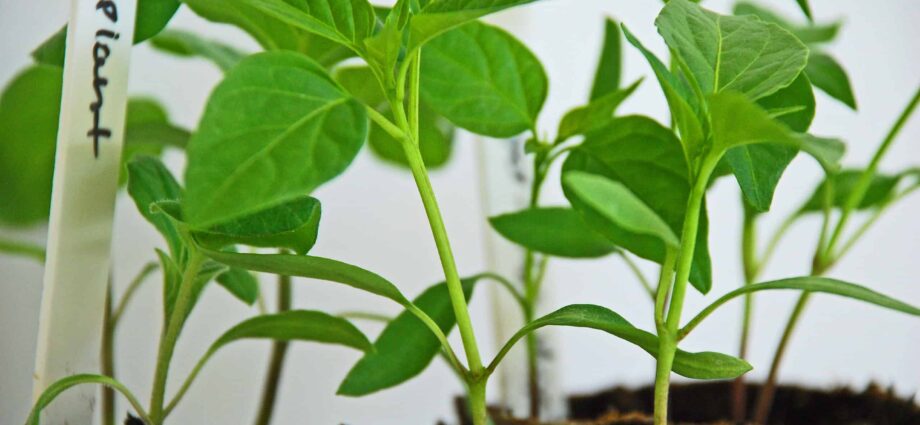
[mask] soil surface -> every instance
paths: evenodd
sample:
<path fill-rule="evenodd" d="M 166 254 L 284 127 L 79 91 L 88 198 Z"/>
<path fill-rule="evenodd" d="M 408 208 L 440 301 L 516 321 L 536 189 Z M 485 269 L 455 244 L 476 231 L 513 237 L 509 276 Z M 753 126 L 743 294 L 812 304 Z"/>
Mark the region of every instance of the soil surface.
<path fill-rule="evenodd" d="M 920 407 L 914 400 L 899 398 L 890 390 L 885 390 L 875 385 L 869 385 L 865 390 L 858 392 L 845 388 L 830 390 L 820 390 L 791 386 L 778 386 L 769 425 L 920 425 Z M 571 397 L 569 402 L 571 417 L 569 421 L 546 423 L 527 420 L 511 419 L 494 408 L 492 412 L 496 425 L 652 425 L 653 387 L 633 388 L 615 387 L 611 389 L 588 395 L 578 395 Z M 731 382 L 712 382 L 708 383 L 674 384 L 670 388 L 671 399 L 669 410 L 670 416 L 676 425 L 731 425 Z M 753 411 L 753 405 L 760 390 L 760 384 L 747 384 L 748 412 Z M 463 399 L 457 399 L 457 410 L 463 425 L 471 425 Z"/>

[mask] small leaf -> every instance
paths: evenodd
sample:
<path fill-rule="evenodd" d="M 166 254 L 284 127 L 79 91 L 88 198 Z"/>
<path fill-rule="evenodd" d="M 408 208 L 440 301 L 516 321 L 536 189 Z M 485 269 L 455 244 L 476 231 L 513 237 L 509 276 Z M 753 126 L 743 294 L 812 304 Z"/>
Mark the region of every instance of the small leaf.
<path fill-rule="evenodd" d="M 573 258 L 593 258 L 608 255 L 617 249 L 615 245 L 589 227 L 582 219 L 577 212 L 569 208 L 557 207 L 527 209 L 517 212 L 492 217 L 488 220 L 496 231 L 509 240 L 528 249 L 555 256 Z"/>
<path fill-rule="evenodd" d="M 680 142 L 672 132 L 649 118 L 638 116 L 614 118 L 607 126 L 590 134 L 579 147 L 570 153 L 563 165 L 563 175 L 572 171 L 581 171 L 602 176 L 619 183 L 627 188 L 665 222 L 675 235 L 682 231 L 685 212 L 691 188 L 689 167 Z M 660 263 L 664 261 L 665 253 L 664 245 L 657 238 L 647 237 L 636 238 L 625 244 L 621 241 L 623 233 L 610 233 L 609 221 L 592 207 L 582 202 L 563 185 L 566 196 L 588 225 L 624 248 L 643 258 Z M 697 289 L 704 293 L 711 287 L 711 265 L 708 246 L 708 221 L 705 206 L 701 212 L 699 229 L 690 280 Z"/>
<path fill-rule="evenodd" d="M 810 6 L 808 0 L 796 0 L 796 1 L 803 13 L 809 20 L 813 20 L 813 17 Z"/>
<path fill-rule="evenodd" d="M 321 205 L 317 199 L 307 196 L 303 196 L 277 206 L 212 227 L 205 231 L 194 231 L 194 235 L 202 244 L 218 249 L 228 245 L 242 244 L 257 247 L 280 248 L 288 248 L 299 254 L 306 254 L 316 242 L 321 214 Z"/>
<path fill-rule="evenodd" d="M 591 89 L 589 100 L 593 101 L 605 96 L 618 90 L 620 86 L 622 62 L 622 45 L 619 24 L 609 17 L 605 20 L 603 44 Z"/>
<path fill-rule="evenodd" d="M 424 99 L 434 110 L 458 126 L 479 134 L 495 137 L 510 137 L 535 127 L 537 117 L 546 98 L 548 84 L 546 75 L 538 59 L 519 41 L 505 31 L 482 23 L 474 22 L 446 33 L 431 41 L 426 47 L 422 55 L 421 93 Z M 446 3 L 451 1 L 443 0 L 432 4 Z M 413 24 L 421 16 L 413 18 Z"/>
<path fill-rule="evenodd" d="M 184 149 L 190 136 L 189 132 L 170 123 L 168 116 L 164 107 L 155 100 L 146 98 L 129 98 L 126 113 L 124 146 L 122 152 L 122 163 L 126 164 L 137 156 L 144 155 L 156 157 L 160 156 L 165 147 L 169 146 Z M 119 185 L 126 183 L 127 179 L 127 172 L 124 168 L 119 178 Z"/>
<path fill-rule="evenodd" d="M 281 23 L 318 35 L 351 48 L 356 48 L 360 47 L 360 42 L 372 34 L 376 23 L 376 16 L 373 8 L 367 0 L 311 0 L 298 7 L 283 0 L 237 0 L 244 4 L 277 19 Z"/>
<path fill-rule="evenodd" d="M 848 76 L 843 68 L 834 58 L 827 54 L 822 52 L 813 50 L 810 55 L 807 66 L 805 71 L 808 75 L 813 85 L 820 89 L 833 98 L 856 110 L 857 105 Z"/>
<path fill-rule="evenodd" d="M 823 211 L 828 183 L 832 182 L 833 196 L 831 208 L 844 208 L 864 170 L 849 169 L 839 172 L 825 178 L 801 208 L 802 213 Z M 871 178 L 869 187 L 862 200 L 856 207 L 857 211 L 876 207 L 887 203 L 893 195 L 898 184 L 907 174 L 886 175 L 878 173 Z"/>
<path fill-rule="evenodd" d="M 136 412 L 146 417 L 143 407 L 133 394 L 120 382 L 113 378 L 104 375 L 88 374 L 77 374 L 57 380 L 46 388 L 37 399 L 26 421 L 26 425 L 39 425 L 43 409 L 52 403 L 55 398 L 65 391 L 75 386 L 83 384 L 100 384 L 116 390 L 126 397 Z"/>
<path fill-rule="evenodd" d="M 776 24 L 788 30 L 804 43 L 808 44 L 817 43 L 823 43 L 831 41 L 835 38 L 841 26 L 840 22 L 835 22 L 827 24 L 820 24 L 810 23 L 806 25 L 797 25 L 790 22 L 786 19 L 770 11 L 752 3 L 744 2 L 740 2 L 735 5 L 733 12 L 736 15 L 754 15 L 766 22 Z"/>
<path fill-rule="evenodd" d="M 645 237 L 654 237 L 675 250 L 680 244 L 679 239 L 663 220 L 626 187 L 618 182 L 596 175 L 575 171 L 563 174 L 563 184 L 570 196 L 576 197 L 580 203 L 589 207 L 608 220 L 610 230 L 605 234 L 614 235 L 611 239 L 616 243 L 625 247 L 632 244 L 633 240 Z"/>
<path fill-rule="evenodd" d="M 575 135 L 586 134 L 604 126 L 608 123 L 618 106 L 628 97 L 632 94 L 641 82 L 639 79 L 628 87 L 621 90 L 615 90 L 592 101 L 588 104 L 571 110 L 560 121 L 556 144 L 561 142 Z"/>
<path fill-rule="evenodd" d="M 43 65 L 35 65 L 19 73 L 5 88 L 0 98 L 0 223 L 15 226 L 30 226 L 47 220 L 50 208 L 51 189 L 63 74 L 61 68 Z"/>
<path fill-rule="evenodd" d="M 299 255 L 279 254 L 244 254 L 229 252 L 214 251 L 206 249 L 202 251 L 209 257 L 228 266 L 254 271 L 290 276 L 297 276 L 317 279 L 340 283 L 390 299 L 402 305 L 407 305 L 408 301 L 393 284 L 376 274 L 353 265 L 326 258 Z"/>
<path fill-rule="evenodd" d="M 259 284 L 257 279 L 249 272 L 245 270 L 237 268 L 231 268 L 215 277 L 218 283 L 235 297 L 248 305 L 252 305 L 259 299 Z"/>
<path fill-rule="evenodd" d="M 427 326 L 411 312 L 404 311 L 387 324 L 374 343 L 374 350 L 369 352 L 353 366 L 337 391 L 339 395 L 362 396 L 401 384 L 418 375 L 427 368 L 442 347 L 440 342 Z M 456 324 L 448 289 L 445 281 L 430 287 L 413 300 L 413 304 L 428 315 L 438 326 L 445 335 L 449 334 Z M 464 294 L 467 300 L 471 298 L 474 287 L 479 278 L 475 277 L 462 280 Z"/>
<path fill-rule="evenodd" d="M 498 12 L 505 9 L 532 2 L 536 0 L 434 0 L 421 9 L 412 19 L 410 27 L 409 49 L 414 50 L 436 36 L 462 24 L 469 22 L 486 15 Z"/>
<path fill-rule="evenodd" d="M 564 326 L 590 328 L 603 331 L 636 345 L 654 357 L 658 354 L 658 338 L 653 334 L 637 328 L 617 313 L 596 305 L 577 304 L 567 306 L 527 324 L 512 337 L 506 348 L 528 333 L 545 326 Z M 678 349 L 675 355 L 672 371 L 682 376 L 694 379 L 731 379 L 742 375 L 753 368 L 746 362 L 733 356 L 712 352 L 691 353 Z"/>
<path fill-rule="evenodd" d="M 159 159 L 148 156 L 139 156 L 127 164 L 128 176 L 127 190 L 142 216 L 156 228 L 165 239 L 174 258 L 179 258 L 184 243 L 174 222 L 167 216 L 156 212 L 152 209 L 152 205 L 165 201 L 181 201 L 183 194 L 182 189 L 170 172 Z"/>
<path fill-rule="evenodd" d="M 193 33 L 180 30 L 166 30 L 151 39 L 151 45 L 158 50 L 185 57 L 200 57 L 213 63 L 225 72 L 229 70 L 245 57 L 245 53 L 233 47 L 217 41 L 205 39 Z"/>
<path fill-rule="evenodd" d="M 186 172 L 187 196 L 182 203 L 185 217 L 191 226 L 200 230 L 281 204 L 292 199 L 309 194 L 312 190 L 343 172 L 357 154 L 367 135 L 367 118 L 364 108 L 331 79 L 322 67 L 304 56 L 287 52 L 268 52 L 247 57 L 229 73 L 212 94 L 198 130 L 188 145 L 188 166 Z"/>
<path fill-rule="evenodd" d="M 277 341 L 309 341 L 341 345 L 366 352 L 372 351 L 373 347 L 368 338 L 347 320 L 318 311 L 294 310 L 274 314 L 257 316 L 239 323 L 227 331 L 213 343 L 208 352 L 207 356 L 211 355 L 219 349 L 232 342 L 244 339 L 269 339 Z"/>
<path fill-rule="evenodd" d="M 753 16 L 726 16 L 715 14 L 687 0 L 668 1 L 656 20 L 656 26 L 667 44 L 684 60 L 705 94 L 731 90 L 740 92 L 755 100 L 769 95 L 790 84 L 806 66 L 808 48 L 788 31 L 775 24 L 766 23 Z"/>
<path fill-rule="evenodd" d="M 156 35 L 162 31 L 180 6 L 179 0 L 138 0 L 135 15 L 134 44 L 140 43 Z M 35 61 L 41 64 L 63 67 L 66 44 L 67 27 L 65 26 L 44 42 L 32 52 L 32 56 Z"/>

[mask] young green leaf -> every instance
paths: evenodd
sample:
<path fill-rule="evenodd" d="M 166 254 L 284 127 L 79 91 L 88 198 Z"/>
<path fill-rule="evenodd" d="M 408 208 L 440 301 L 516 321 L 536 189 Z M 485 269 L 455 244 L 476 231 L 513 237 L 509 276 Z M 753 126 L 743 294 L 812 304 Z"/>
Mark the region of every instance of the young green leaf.
<path fill-rule="evenodd" d="M 187 196 L 182 203 L 185 217 L 191 226 L 200 230 L 271 207 L 310 193 L 315 188 L 343 172 L 357 154 L 367 135 L 367 119 L 365 109 L 330 78 L 320 65 L 301 55 L 287 52 L 269 52 L 249 56 L 230 72 L 211 95 L 203 118 L 188 147 L 188 166 L 186 172 Z"/>
<path fill-rule="evenodd" d="M 656 20 L 656 26 L 668 45 L 684 60 L 705 94 L 731 90 L 738 91 L 755 100 L 769 95 L 790 84 L 806 66 L 808 48 L 788 31 L 775 24 L 766 23 L 753 16 L 726 16 L 715 14 L 687 0 L 675 0 L 667 3 Z"/>
<path fill-rule="evenodd" d="M 272 51 L 279 50 L 289 50 L 305 54 L 324 66 L 329 67 L 343 60 L 356 55 L 354 51 L 343 45 L 303 29 L 298 26 L 281 21 L 274 16 L 260 10 L 244 1 L 202 0 L 183 0 L 196 14 L 210 21 L 234 25 L 248 33 L 266 50 Z"/>
<path fill-rule="evenodd" d="M 617 248 L 614 244 L 588 226 L 574 209 L 560 207 L 544 207 L 527 209 L 512 213 L 495 216 L 489 219 L 491 226 L 500 234 L 507 239 L 526 248 L 549 255 L 571 258 L 592 258 L 604 256 L 614 252 Z"/>
<path fill-rule="evenodd" d="M 842 66 L 831 56 L 823 52 L 812 50 L 805 70 L 814 86 L 820 89 L 833 98 L 856 110 L 857 104 L 848 76 Z"/>
<path fill-rule="evenodd" d="M 431 41 L 426 47 L 422 55 L 421 90 L 425 100 L 433 109 L 456 125 L 476 133 L 494 137 L 510 137 L 535 127 L 537 118 L 547 95 L 548 84 L 546 75 L 540 62 L 523 44 L 508 33 L 496 27 L 474 22 L 448 32 Z"/>
<path fill-rule="evenodd" d="M 392 283 L 374 273 L 352 265 L 334 260 L 319 257 L 283 254 L 244 254 L 229 252 L 215 251 L 204 249 L 204 253 L 209 257 L 228 266 L 281 275 L 306 277 L 340 283 L 387 298 L 405 306 L 409 302 Z"/>
<path fill-rule="evenodd" d="M 570 153 L 563 166 L 563 175 L 572 171 L 582 171 L 603 176 L 623 185 L 661 218 L 675 235 L 681 232 L 691 186 L 689 179 L 690 174 L 681 144 L 670 130 L 646 117 L 630 116 L 614 119 L 605 127 L 590 134 L 580 146 Z M 692 270 L 690 279 L 696 288 L 705 293 L 711 287 L 711 266 L 708 247 L 708 222 L 704 206 L 701 216 Z M 622 234 L 610 234 L 609 221 L 588 205 L 584 204 L 567 189 L 563 187 L 570 202 L 594 230 L 608 237 L 622 238 Z M 645 237 L 633 240 L 628 244 L 612 239 L 640 257 L 661 263 L 665 256 L 664 244 L 654 238 Z"/>
<path fill-rule="evenodd" d="M 228 71 L 246 56 L 246 53 L 226 44 L 213 40 L 205 39 L 193 33 L 180 30 L 166 30 L 151 39 L 151 45 L 158 50 L 184 57 L 198 57 L 206 59 L 216 65 L 224 72 Z"/>
<path fill-rule="evenodd" d="M 766 290 L 793 290 L 833 294 L 861 301 L 881 307 L 915 316 L 920 316 L 920 308 L 908 304 L 859 285 L 835 279 L 810 276 L 783 279 L 744 286 L 721 297 L 704 309 L 681 329 L 680 333 L 683 337 L 691 331 L 708 316 L 720 306 L 733 299 L 746 294 Z"/>
<path fill-rule="evenodd" d="M 658 337 L 650 333 L 635 327 L 620 315 L 603 307 L 593 305 L 577 304 L 567 306 L 527 324 L 507 342 L 489 367 L 490 372 L 498 364 L 510 348 L 521 338 L 527 334 L 545 326 L 564 326 L 589 328 L 603 331 L 636 345 L 654 357 L 657 356 L 659 346 Z M 692 353 L 677 349 L 672 369 L 676 374 L 693 379 L 731 379 L 742 375 L 753 368 L 744 360 L 731 356 L 713 352 Z"/>
<path fill-rule="evenodd" d="M 813 18 L 809 2 L 808 0 L 796 0 L 797 3 L 805 16 L 810 20 L 814 19 Z"/>
<path fill-rule="evenodd" d="M 218 249 L 228 245 L 240 244 L 258 247 L 287 248 L 299 254 L 306 254 L 316 242 L 321 214 L 321 205 L 317 199 L 307 196 L 302 196 L 277 206 L 212 227 L 204 231 L 192 232 L 197 240 L 204 245 Z"/>
<path fill-rule="evenodd" d="M 469 22 L 486 15 L 498 12 L 505 9 L 532 2 L 536 0 L 433 0 L 420 10 L 412 19 L 410 27 L 409 44 L 410 51 L 420 47 L 428 41 L 438 35 L 462 24 Z"/>
<path fill-rule="evenodd" d="M 127 106 L 124 144 L 122 152 L 122 163 L 126 164 L 138 155 L 160 156 L 165 147 L 169 146 L 184 149 L 190 137 L 189 131 L 174 125 L 170 122 L 164 107 L 154 100 L 145 98 L 129 98 Z M 127 180 L 127 172 L 124 168 L 119 178 L 119 184 L 124 184 Z"/>
<path fill-rule="evenodd" d="M 619 24 L 611 18 L 605 19 L 604 36 L 602 48 L 591 89 L 589 100 L 593 101 L 618 90 L 620 86 L 622 62 L 622 45 Z"/>
<path fill-rule="evenodd" d="M 152 209 L 153 205 L 163 201 L 180 201 L 183 196 L 182 188 L 162 162 L 156 158 L 148 156 L 139 156 L 127 164 L 128 181 L 127 190 L 142 216 L 156 228 L 165 239 L 174 258 L 179 258 L 184 243 L 175 224 L 171 218 Z"/>
<path fill-rule="evenodd" d="M 0 183 L 0 223 L 16 226 L 28 226 L 47 220 L 50 208 L 51 189 L 63 74 L 61 68 L 43 65 L 35 65 L 18 74 L 5 88 L 0 98 Z"/>
<path fill-rule="evenodd" d="M 339 395 L 362 396 L 398 385 L 418 375 L 427 368 L 442 347 L 440 341 L 416 315 L 406 310 L 389 322 L 374 342 L 374 350 L 368 352 L 351 369 L 337 391 Z M 430 287 L 413 300 L 413 304 L 428 315 L 447 336 L 456 324 L 446 283 L 442 282 Z M 466 300 L 471 298 L 474 287 L 480 276 L 461 280 Z"/>
<path fill-rule="evenodd" d="M 738 15 L 753 15 L 768 23 L 776 24 L 788 30 L 804 43 L 808 44 L 829 42 L 835 38 L 841 26 L 840 22 L 835 22 L 827 24 L 820 24 L 810 23 L 806 25 L 797 25 L 771 11 L 749 2 L 739 2 L 734 7 L 733 14 Z"/>
<path fill-rule="evenodd" d="M 228 291 L 235 297 L 248 305 L 252 305 L 258 300 L 259 294 L 259 287 L 258 280 L 248 271 L 237 268 L 230 268 L 216 276 L 217 283 Z"/>
<path fill-rule="evenodd" d="M 632 246 L 654 244 L 648 237 L 654 238 L 673 249 L 679 248 L 680 243 L 679 239 L 664 221 L 651 209 L 622 184 L 601 176 L 578 171 L 571 171 L 564 174 L 562 180 L 569 196 L 577 199 L 579 205 L 583 205 L 596 212 L 607 220 L 609 229 L 605 234 L 618 244 L 628 249 Z"/>
<path fill-rule="evenodd" d="M 360 50 L 362 41 L 373 33 L 376 23 L 376 16 L 373 8 L 367 0 L 313 0 L 304 3 L 299 7 L 282 0 L 239 0 L 240 2 L 277 20 L 284 24 L 318 35 L 355 50 Z"/>
<path fill-rule="evenodd" d="M 864 170 L 849 169 L 833 174 L 825 178 L 818 186 L 799 211 L 803 213 L 823 211 L 828 183 L 832 182 L 833 197 L 831 203 L 831 208 L 844 208 Z M 887 203 L 891 198 L 901 179 L 911 174 L 902 173 L 895 175 L 887 175 L 878 173 L 873 176 L 866 193 L 861 202 L 856 207 L 857 211 L 876 207 Z"/>
<path fill-rule="evenodd" d="M 728 149 L 724 158 L 738 181 L 747 202 L 756 211 L 765 211 L 769 210 L 776 187 L 783 172 L 798 152 L 797 147 L 762 143 L 738 146 Z M 815 102 L 810 82 L 803 73 L 790 85 L 769 96 L 760 99 L 757 103 L 768 111 L 792 111 L 776 117 L 777 120 L 785 124 L 794 131 L 803 132 L 807 130 L 814 116 Z"/>
<path fill-rule="evenodd" d="M 162 31 L 180 6 L 179 0 L 138 0 L 135 15 L 134 44 L 140 43 L 156 35 Z M 32 57 L 37 63 L 55 66 L 63 68 L 66 43 L 67 26 L 65 26 L 53 35 L 32 52 Z"/>
<path fill-rule="evenodd" d="M 382 71 L 385 86 L 389 89 L 396 89 L 396 80 L 394 76 L 396 72 L 396 65 L 403 50 L 406 39 L 404 32 L 411 15 L 410 8 L 411 0 L 398 0 L 394 6 L 388 10 L 381 29 L 375 34 L 364 40 L 366 51 L 366 61 L 375 69 Z M 377 81 L 376 75 L 372 81 Z"/>
<path fill-rule="evenodd" d="M 555 144 L 558 144 L 575 135 L 585 134 L 602 127 L 608 123 L 618 106 L 635 91 L 642 79 L 635 82 L 628 87 L 621 90 L 615 90 L 592 101 L 588 104 L 571 110 L 561 119 Z"/>
<path fill-rule="evenodd" d="M 124 395 L 135 411 L 145 423 L 149 423 L 149 419 L 141 403 L 125 385 L 113 378 L 107 376 L 92 374 L 77 374 L 57 380 L 43 391 L 36 401 L 26 421 L 26 425 L 40 425 L 41 413 L 44 408 L 51 404 L 55 398 L 65 391 L 77 385 L 86 384 L 100 384 L 116 390 Z"/>

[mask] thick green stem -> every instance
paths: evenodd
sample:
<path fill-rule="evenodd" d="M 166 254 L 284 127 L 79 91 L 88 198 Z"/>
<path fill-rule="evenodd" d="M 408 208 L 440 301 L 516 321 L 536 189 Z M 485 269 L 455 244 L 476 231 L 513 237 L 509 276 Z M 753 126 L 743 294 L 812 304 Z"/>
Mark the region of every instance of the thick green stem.
<path fill-rule="evenodd" d="M 285 359 L 288 348 L 288 342 L 284 341 L 274 341 L 272 344 L 268 371 L 266 373 L 260 405 L 255 422 L 256 425 L 267 425 L 271 422 Z M 292 288 L 290 276 L 278 275 L 278 301 L 277 312 L 281 313 L 291 309 Z"/>
<path fill-rule="evenodd" d="M 655 383 L 654 392 L 654 425 L 666 425 L 668 416 L 669 387 L 670 383 L 670 375 L 676 350 L 676 343 L 673 337 L 666 333 L 659 336 L 659 354 L 657 358 Z"/>
<path fill-rule="evenodd" d="M 182 277 L 177 298 L 171 314 L 165 324 L 166 330 L 162 336 L 159 346 L 150 405 L 150 417 L 153 425 L 161 425 L 165 417 L 164 413 L 164 402 L 167 379 L 170 365 L 176 344 L 194 295 L 194 283 L 205 257 L 194 246 L 189 246 L 189 259 Z"/>
<path fill-rule="evenodd" d="M 488 416 L 486 401 L 486 379 L 475 379 L 468 384 L 468 394 L 472 419 L 474 425 L 488 425 L 490 422 Z"/>

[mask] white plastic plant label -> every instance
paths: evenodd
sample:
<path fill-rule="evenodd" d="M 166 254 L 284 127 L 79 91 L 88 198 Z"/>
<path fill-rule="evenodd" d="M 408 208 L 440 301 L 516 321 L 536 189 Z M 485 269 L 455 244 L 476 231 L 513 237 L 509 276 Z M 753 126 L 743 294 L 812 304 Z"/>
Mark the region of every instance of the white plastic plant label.
<path fill-rule="evenodd" d="M 42 301 L 34 380 L 34 397 L 56 380 L 73 374 L 98 372 L 103 312 L 110 267 L 111 235 L 123 139 L 129 62 L 135 22 L 136 0 L 71 0 L 71 14 L 68 27 L 60 121 L 58 133 Z M 89 424 L 93 421 L 95 401 L 99 388 L 91 386 L 79 386 L 64 393 L 45 410 L 44 421 L 51 424 Z"/>

